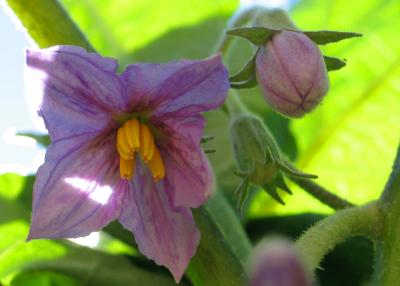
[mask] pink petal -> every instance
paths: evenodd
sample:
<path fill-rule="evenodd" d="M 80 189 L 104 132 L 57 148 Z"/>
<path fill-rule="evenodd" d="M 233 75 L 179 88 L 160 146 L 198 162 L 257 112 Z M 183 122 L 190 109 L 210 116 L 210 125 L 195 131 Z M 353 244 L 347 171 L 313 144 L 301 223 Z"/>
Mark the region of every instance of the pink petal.
<path fill-rule="evenodd" d="M 181 280 L 184 272 L 199 243 L 200 235 L 194 223 L 190 210 L 184 207 L 174 208 L 166 195 L 166 191 L 163 181 L 155 183 L 149 171 L 142 163 L 138 162 L 136 168 L 136 172 L 134 180 L 129 182 L 129 188 L 125 197 L 121 216 L 119 220 L 123 226 L 134 233 L 135 239 L 142 253 L 160 265 L 163 265 L 169 269 L 177 283 Z"/>
<path fill-rule="evenodd" d="M 137 109 L 150 109 L 153 117 L 165 118 L 167 116 L 189 116 L 212 109 L 216 108 L 222 104 L 227 94 L 229 87 L 228 73 L 223 64 L 219 55 L 202 61 L 190 61 L 188 60 L 163 64 L 139 64 L 129 66 L 126 71 L 122 74 L 122 79 L 128 84 L 128 90 L 127 92 L 130 96 L 129 105 Z"/>
<path fill-rule="evenodd" d="M 27 50 L 27 72 L 28 86 L 30 81 L 41 83 L 31 86 L 36 90 L 27 90 L 33 94 L 40 94 L 42 98 L 39 114 L 43 117 L 52 140 L 56 140 L 84 133 L 97 132 L 112 124 L 111 114 L 125 109 L 123 88 L 116 74 L 117 62 L 110 58 L 104 58 L 96 54 L 87 52 L 82 48 L 71 46 L 59 46 L 40 50 Z"/>
<path fill-rule="evenodd" d="M 175 206 L 196 207 L 200 206 L 214 193 L 215 189 L 213 172 L 206 156 L 200 146 L 200 142 L 204 125 L 204 119 L 202 115 L 198 115 L 182 119 L 172 119 L 164 120 L 163 131 L 166 136 L 166 142 L 162 145 L 161 152 L 165 163 L 168 188 L 174 201 Z"/>
<path fill-rule="evenodd" d="M 44 165 L 39 168 L 34 186 L 32 218 L 29 239 L 42 238 L 65 238 L 85 236 L 92 232 L 97 231 L 119 216 L 124 187 L 119 179 L 118 164 L 114 143 L 115 137 L 108 140 L 100 140 L 96 143 L 87 141 L 87 136 L 81 135 L 77 137 L 61 140 L 52 144 L 48 148 Z"/>

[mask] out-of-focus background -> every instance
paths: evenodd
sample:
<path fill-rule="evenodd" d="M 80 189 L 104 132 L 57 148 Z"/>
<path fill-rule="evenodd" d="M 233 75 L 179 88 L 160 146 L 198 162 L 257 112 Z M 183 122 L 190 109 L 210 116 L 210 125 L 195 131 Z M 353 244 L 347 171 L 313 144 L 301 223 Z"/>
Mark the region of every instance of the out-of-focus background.
<path fill-rule="evenodd" d="M 361 32 L 363 37 L 321 47 L 324 54 L 348 60 L 347 66 L 341 70 L 330 73 L 331 88 L 323 103 L 316 111 L 302 119 L 290 120 L 274 113 L 267 106 L 257 88 L 240 91 L 240 95 L 249 108 L 261 116 L 269 126 L 282 149 L 303 171 L 317 174 L 319 183 L 358 205 L 378 197 L 388 176 L 400 136 L 400 39 L 397 34 L 400 23 L 400 2 L 396 0 L 352 0 L 254 1 L 220 0 L 206 1 L 198 0 L 186 1 L 62 0 L 61 3 L 99 53 L 120 59 L 121 67 L 138 61 L 162 62 L 184 58 L 197 59 L 207 57 L 213 52 L 230 16 L 238 9 L 255 4 L 286 8 L 298 26 L 304 30 L 335 30 Z M 122 271 L 137 271 L 138 275 L 149 275 L 146 269 L 154 266 L 145 265 L 131 270 L 131 262 L 135 259 L 135 249 L 103 232 L 83 242 L 101 250 L 100 254 L 89 248 L 78 251 L 75 245 L 48 241 L 24 243 L 30 212 L 30 196 L 35 170 L 43 159 L 44 148 L 28 137 L 14 136 L 17 131 L 45 132 L 32 121 L 35 117 L 33 106 L 28 106 L 29 90 L 24 90 L 23 81 L 24 48 L 35 46 L 2 1 L 3 8 L 0 12 L 0 34 L 2 38 L 0 57 L 0 90 L 2 101 L 0 105 L 0 184 L 0 282 L 5 285 L 81 285 L 82 279 L 87 279 L 87 285 L 106 285 L 110 281 L 124 285 L 143 285 L 139 281 L 123 280 L 121 273 L 111 276 L 113 280 L 93 278 L 89 272 L 100 264 L 102 270 L 109 263 L 120 264 Z M 296 187 L 292 186 L 294 192 L 293 196 L 284 196 L 285 206 L 277 204 L 264 192 L 255 189 L 241 219 L 252 241 L 256 241 L 267 233 L 278 232 L 295 238 L 311 224 L 332 211 Z M 366 240 L 356 239 L 341 246 L 324 261 L 323 269 L 319 273 L 322 285 L 354 285 L 360 285 L 368 280 L 372 268 L 371 245 Z M 220 110 L 207 114 L 208 122 L 206 133 L 217 138 L 207 146 L 217 151 L 209 156 L 214 167 L 220 188 L 234 204 L 232 193 L 239 181 L 234 175 L 234 159 L 229 149 L 228 120 Z M 230 55 L 224 59 L 231 72 L 238 70 L 252 54 L 252 47 L 244 40 L 235 40 Z M 173 285 L 166 274 L 161 272 L 153 280 L 162 285 Z M 109 258 L 109 253 L 126 255 L 129 259 Z"/>

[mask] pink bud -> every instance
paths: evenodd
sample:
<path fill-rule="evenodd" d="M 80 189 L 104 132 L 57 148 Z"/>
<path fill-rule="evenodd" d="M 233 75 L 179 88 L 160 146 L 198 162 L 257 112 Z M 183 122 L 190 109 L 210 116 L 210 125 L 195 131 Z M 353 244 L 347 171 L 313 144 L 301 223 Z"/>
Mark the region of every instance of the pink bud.
<path fill-rule="evenodd" d="M 284 239 L 275 238 L 261 242 L 255 249 L 253 256 L 250 286 L 310 286 L 311 282 L 310 278 L 305 269 L 301 261 L 297 252 L 292 243 Z"/>
<path fill-rule="evenodd" d="M 327 93 L 329 86 L 329 82 L 326 67 L 321 53 L 319 49 L 307 36 L 300 32 L 288 31 L 284 30 L 273 36 L 257 54 L 256 63 L 257 80 L 263 91 L 265 97 L 270 106 L 277 111 L 287 116 L 294 117 L 302 117 L 320 103 L 323 97 Z"/>

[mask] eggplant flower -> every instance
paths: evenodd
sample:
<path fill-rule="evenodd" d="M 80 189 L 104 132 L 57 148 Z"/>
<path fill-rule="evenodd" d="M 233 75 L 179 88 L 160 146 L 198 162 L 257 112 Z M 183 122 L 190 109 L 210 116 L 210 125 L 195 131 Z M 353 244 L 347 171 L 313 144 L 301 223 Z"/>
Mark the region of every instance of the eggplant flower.
<path fill-rule="evenodd" d="M 27 92 L 41 92 L 42 100 L 38 113 L 43 119 L 52 142 L 47 151 L 44 164 L 39 168 L 34 186 L 32 218 L 28 239 L 49 238 L 69 238 L 85 236 L 104 227 L 113 220 L 117 220 L 133 234 L 141 252 L 158 264 L 166 266 L 178 283 L 198 245 L 200 236 L 190 210 L 200 206 L 212 195 L 214 188 L 214 177 L 208 160 L 200 146 L 205 120 L 200 113 L 218 107 L 223 103 L 229 87 L 228 74 L 219 56 L 200 61 L 185 60 L 163 64 L 132 64 L 121 74 L 116 73 L 118 65 L 116 60 L 100 56 L 75 46 L 58 46 L 47 49 L 27 51 L 27 73 L 38 89 Z"/>

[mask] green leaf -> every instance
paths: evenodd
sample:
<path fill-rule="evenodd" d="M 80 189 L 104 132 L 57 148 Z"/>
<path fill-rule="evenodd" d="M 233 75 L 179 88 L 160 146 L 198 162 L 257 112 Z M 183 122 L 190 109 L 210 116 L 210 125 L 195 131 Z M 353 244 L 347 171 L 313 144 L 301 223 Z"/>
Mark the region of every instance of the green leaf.
<path fill-rule="evenodd" d="M 273 34 L 279 32 L 279 30 L 270 29 L 265 27 L 244 27 L 242 28 L 237 28 L 229 30 L 226 33 L 233 36 L 241 37 L 248 40 L 252 43 L 259 46 L 263 46 L 269 38 L 273 36 Z"/>
<path fill-rule="evenodd" d="M 0 227 L 0 237 L 2 237 L 0 248 L 0 281 L 12 274 L 29 272 L 49 272 L 61 274 L 75 281 L 85 281 L 85 285 L 176 285 L 168 274 L 159 272 L 149 271 L 131 263 L 125 258 L 121 256 L 105 254 L 88 248 L 77 246 L 72 243 L 61 241 L 38 240 L 26 242 L 26 238 L 28 230 L 28 225 L 22 221 L 5 224 Z M 3 239 L 7 236 L 7 240 Z"/>
<path fill-rule="evenodd" d="M 70 19 L 57 0 L 43 0 L 39 1 L 21 0 L 6 0 L 6 2 L 17 16 L 29 34 L 41 48 L 65 44 L 82 46 L 88 50 L 92 50 L 91 46 L 84 36 Z"/>
<path fill-rule="evenodd" d="M 85 1 L 61 0 L 72 17 L 86 35 L 97 50 L 106 55 L 117 57 L 124 63 L 131 63 L 138 60 L 142 60 L 154 62 L 176 59 L 186 57 L 207 57 L 214 48 L 218 38 L 225 26 L 225 21 L 238 5 L 238 0 L 218 0 L 210 2 L 199 0 L 189 1 L 179 0 L 172 2 L 158 0 L 154 1 L 94 0 Z"/>
<path fill-rule="evenodd" d="M 10 282 L 10 286 L 27 286 L 25 285 L 34 286 L 79 286 L 79 282 L 65 275 L 47 271 L 27 271 L 22 273 L 21 273 L 12 278 L 12 281 Z"/>
<path fill-rule="evenodd" d="M 331 31 L 325 30 L 321 30 L 323 31 L 303 31 L 303 33 L 307 35 L 312 41 L 319 45 L 324 45 L 330 43 L 338 42 L 342 40 L 349 39 L 349 38 L 360 37 L 363 35 L 359 33 L 349 32 Z"/>
<path fill-rule="evenodd" d="M 41 134 L 34 132 L 19 132 L 15 135 L 19 136 L 28 137 L 34 139 L 37 143 L 43 147 L 48 147 L 46 146 L 50 145 L 51 141 L 48 135 L 46 134 Z"/>
<path fill-rule="evenodd" d="M 346 61 L 338 58 L 326 56 L 322 57 L 324 58 L 325 64 L 328 71 L 333 71 L 338 70 L 342 68 L 346 65 Z"/>

